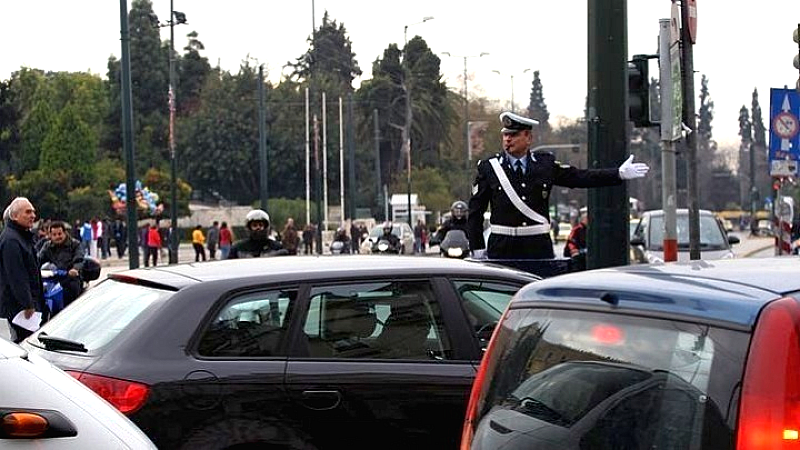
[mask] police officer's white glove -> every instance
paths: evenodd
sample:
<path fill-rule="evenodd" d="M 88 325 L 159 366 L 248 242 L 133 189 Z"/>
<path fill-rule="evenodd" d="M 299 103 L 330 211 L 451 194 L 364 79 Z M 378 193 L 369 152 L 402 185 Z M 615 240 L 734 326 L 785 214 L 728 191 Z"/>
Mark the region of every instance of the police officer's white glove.
<path fill-rule="evenodd" d="M 619 175 L 622 180 L 626 180 L 644 177 L 649 171 L 649 166 L 643 163 L 632 163 L 634 156 L 630 155 L 628 159 L 619 167 Z"/>
<path fill-rule="evenodd" d="M 472 258 L 478 260 L 482 260 L 487 259 L 486 251 L 487 250 L 483 249 L 472 250 Z"/>

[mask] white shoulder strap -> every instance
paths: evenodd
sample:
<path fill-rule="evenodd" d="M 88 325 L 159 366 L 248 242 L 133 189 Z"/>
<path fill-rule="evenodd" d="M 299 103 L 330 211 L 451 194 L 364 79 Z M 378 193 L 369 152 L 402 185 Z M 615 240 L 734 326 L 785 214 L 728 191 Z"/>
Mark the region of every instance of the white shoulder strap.
<path fill-rule="evenodd" d="M 532 209 L 522 201 L 514 189 L 501 166 L 500 161 L 496 158 L 491 158 L 490 163 L 501 185 L 509 199 L 522 214 L 539 223 L 544 224 L 549 224 L 549 221 L 544 217 Z"/>

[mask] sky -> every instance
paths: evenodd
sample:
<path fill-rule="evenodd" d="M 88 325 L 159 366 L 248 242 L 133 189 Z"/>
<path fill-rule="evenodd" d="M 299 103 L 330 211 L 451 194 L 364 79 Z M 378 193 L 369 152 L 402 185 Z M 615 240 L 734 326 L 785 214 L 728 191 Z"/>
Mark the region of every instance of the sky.
<path fill-rule="evenodd" d="M 441 58 L 444 80 L 450 88 L 462 93 L 465 55 L 469 95 L 496 99 L 509 108 L 512 96 L 518 111 L 527 106 L 533 74 L 538 69 L 552 125 L 561 118 L 574 119 L 583 115 L 587 80 L 587 0 L 495 2 L 432 1 L 338 0 L 287 1 L 265 0 L 173 0 L 175 10 L 186 13 L 188 25 L 175 26 L 176 48 L 183 48 L 188 32 L 197 30 L 211 64 L 235 72 L 246 57 L 265 65 L 270 81 L 279 82 L 283 66 L 305 53 L 313 24 L 320 25 L 324 12 L 345 27 L 365 79 L 371 78 L 371 65 L 391 42 L 403 46 L 406 25 L 408 39 L 419 34 Z M 699 95 L 701 74 L 708 76 L 710 94 L 715 106 L 713 137 L 722 145 L 738 145 L 738 112 L 742 105 L 750 107 L 753 88 L 757 88 L 767 128 L 769 116 L 769 88 L 794 85 L 799 76 L 791 61 L 798 49 L 791 36 L 800 21 L 800 0 L 761 0 L 753 3 L 740 0 L 698 0 L 697 42 L 694 47 L 695 91 Z M 22 66 L 55 71 L 87 71 L 105 77 L 108 56 L 120 57 L 120 2 L 105 0 L 82 0 L 76 3 L 59 0 L 3 0 L 0 30 L 0 79 L 5 80 Z M 670 17 L 670 0 L 628 0 L 628 54 L 656 54 L 659 19 Z M 169 0 L 152 0 L 154 12 L 164 21 L 169 15 Z M 162 39 L 169 39 L 169 28 L 163 28 Z"/>

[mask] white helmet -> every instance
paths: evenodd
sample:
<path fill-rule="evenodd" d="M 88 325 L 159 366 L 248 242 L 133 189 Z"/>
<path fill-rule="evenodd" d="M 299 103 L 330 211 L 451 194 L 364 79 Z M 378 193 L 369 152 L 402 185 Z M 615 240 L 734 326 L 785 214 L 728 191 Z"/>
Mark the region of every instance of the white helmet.
<path fill-rule="evenodd" d="M 251 222 L 258 221 L 263 221 L 265 224 L 265 228 L 269 228 L 270 224 L 270 218 L 268 214 L 264 211 L 260 209 L 254 209 L 247 213 L 245 221 L 245 227 L 249 229 Z"/>

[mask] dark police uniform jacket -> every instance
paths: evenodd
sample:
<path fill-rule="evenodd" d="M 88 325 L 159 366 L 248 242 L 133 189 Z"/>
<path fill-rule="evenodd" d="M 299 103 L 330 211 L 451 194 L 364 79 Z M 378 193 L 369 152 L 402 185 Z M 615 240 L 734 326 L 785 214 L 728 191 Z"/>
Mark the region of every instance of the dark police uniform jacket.
<path fill-rule="evenodd" d="M 506 194 L 490 163 L 491 158 L 497 158 L 520 199 L 529 207 L 549 221 L 549 203 L 550 191 L 554 185 L 572 188 L 583 188 L 618 185 L 622 183 L 617 168 L 605 169 L 580 169 L 558 163 L 551 152 L 528 153 L 526 171 L 519 180 L 514 174 L 506 153 L 503 152 L 493 157 L 479 162 L 469 204 L 468 225 L 468 234 L 471 250 L 485 249 L 483 234 L 483 214 L 491 204 L 491 224 L 514 228 L 531 226 L 537 223 L 519 211 Z M 488 242 L 487 257 L 491 259 L 554 259 L 553 246 L 549 232 L 535 235 L 513 236 L 492 232 Z"/>
<path fill-rule="evenodd" d="M 288 254 L 279 242 L 271 237 L 265 240 L 244 239 L 232 245 L 227 259 L 250 258 L 268 256 L 278 256 Z"/>

